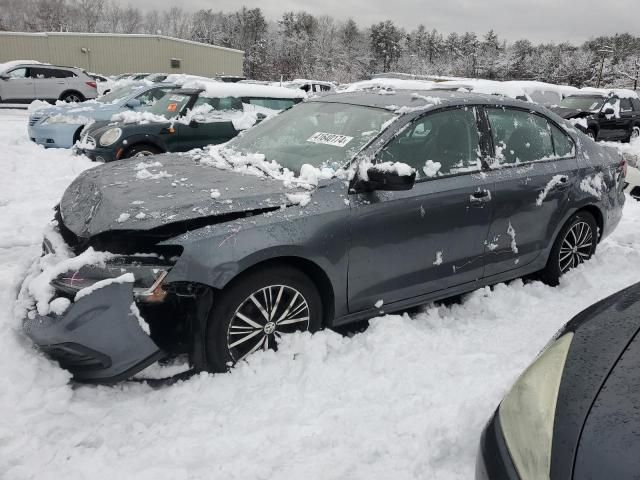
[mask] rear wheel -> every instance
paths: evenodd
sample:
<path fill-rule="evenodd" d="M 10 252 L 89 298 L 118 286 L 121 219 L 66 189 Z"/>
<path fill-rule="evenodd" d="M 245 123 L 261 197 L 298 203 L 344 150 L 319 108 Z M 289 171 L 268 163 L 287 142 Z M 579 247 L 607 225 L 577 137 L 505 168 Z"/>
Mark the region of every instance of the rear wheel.
<path fill-rule="evenodd" d="M 68 102 L 77 102 L 75 103 L 81 102 L 85 100 L 84 96 L 78 92 L 68 92 L 63 95 L 59 98 L 63 101 Z"/>
<path fill-rule="evenodd" d="M 560 277 L 570 270 L 590 259 L 595 252 L 597 244 L 598 234 L 597 222 L 590 213 L 583 211 L 574 215 L 565 225 L 560 232 L 552 248 L 546 267 L 541 273 L 541 279 L 546 283 L 553 286 L 558 285 Z"/>
<path fill-rule="evenodd" d="M 298 331 L 318 331 L 322 324 L 322 303 L 316 286 L 302 271 L 286 266 L 273 266 L 253 271 L 233 281 L 214 302 L 214 307 L 207 323 L 206 343 L 208 370 L 215 372 L 225 372 L 230 366 L 245 359 L 258 350 L 275 349 L 283 336 Z"/>
<path fill-rule="evenodd" d="M 135 145 L 129 149 L 122 155 L 122 159 L 128 158 L 141 157 L 153 155 L 161 153 L 161 151 L 156 147 L 149 145 L 141 144 L 143 145 Z"/>

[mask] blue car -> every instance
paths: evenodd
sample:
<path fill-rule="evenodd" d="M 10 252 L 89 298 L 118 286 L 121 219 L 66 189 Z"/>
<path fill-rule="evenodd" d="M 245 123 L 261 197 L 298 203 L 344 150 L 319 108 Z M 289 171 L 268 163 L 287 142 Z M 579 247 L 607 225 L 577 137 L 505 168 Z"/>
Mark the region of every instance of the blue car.
<path fill-rule="evenodd" d="M 69 104 L 59 105 L 38 110 L 31 114 L 28 121 L 28 129 L 30 140 L 45 147 L 64 148 L 71 148 L 80 137 L 80 133 L 85 126 L 96 121 L 110 120 L 112 115 L 129 110 L 140 110 L 151 106 L 167 92 L 180 87 L 171 83 L 161 84 L 152 84 L 146 83 L 133 83 L 113 90 L 97 99 L 76 104 Z"/>

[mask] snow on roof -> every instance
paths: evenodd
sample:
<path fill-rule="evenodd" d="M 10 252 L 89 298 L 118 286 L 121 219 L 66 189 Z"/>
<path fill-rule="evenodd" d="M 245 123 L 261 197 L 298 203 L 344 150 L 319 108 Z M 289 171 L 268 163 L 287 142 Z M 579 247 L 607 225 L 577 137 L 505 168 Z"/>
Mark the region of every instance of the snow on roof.
<path fill-rule="evenodd" d="M 333 87 L 334 85 L 333 83 L 329 81 L 320 80 L 306 79 L 302 79 L 298 78 L 287 82 L 283 82 L 283 86 L 285 84 L 317 84 L 331 86 Z"/>
<path fill-rule="evenodd" d="M 536 92 L 555 92 L 564 95 L 570 95 L 580 90 L 575 87 L 564 85 L 559 85 L 536 81 L 517 81 L 513 80 L 504 82 L 502 83 L 516 85 L 523 89 L 526 93 L 530 94 Z"/>
<path fill-rule="evenodd" d="M 410 80 L 394 78 L 385 78 L 381 77 L 370 80 L 366 80 L 352 83 L 345 89 L 342 91 L 351 92 L 362 90 L 381 89 L 408 90 L 429 90 L 434 84 L 434 82 L 422 80 Z"/>
<path fill-rule="evenodd" d="M 3 62 L 5 63 L 0 63 L 0 72 L 3 72 L 7 70 L 16 66 L 23 65 L 24 65 L 42 64 L 42 62 L 31 60 L 12 60 L 14 61 Z"/>
<path fill-rule="evenodd" d="M 476 93 L 495 95 L 500 95 L 515 99 L 529 98 L 525 90 L 520 85 L 507 82 L 479 79 L 467 79 L 462 81 L 458 80 L 440 82 L 436 84 L 436 88 L 439 86 L 458 86 Z"/>
<path fill-rule="evenodd" d="M 627 89 L 611 89 L 601 88 L 585 87 L 579 90 L 578 90 L 577 94 L 598 95 L 606 96 L 610 96 L 614 95 L 620 98 L 639 98 L 637 93 L 635 91 Z"/>
<path fill-rule="evenodd" d="M 271 86 L 255 84 L 221 82 L 203 77 L 199 79 L 190 78 L 186 79 L 174 79 L 173 82 L 181 84 L 183 88 L 188 88 L 201 89 L 205 90 L 202 95 L 206 97 L 214 98 L 231 96 L 240 97 L 255 97 L 278 98 L 306 98 L 305 92 L 301 90 L 288 88 L 277 86 Z"/>

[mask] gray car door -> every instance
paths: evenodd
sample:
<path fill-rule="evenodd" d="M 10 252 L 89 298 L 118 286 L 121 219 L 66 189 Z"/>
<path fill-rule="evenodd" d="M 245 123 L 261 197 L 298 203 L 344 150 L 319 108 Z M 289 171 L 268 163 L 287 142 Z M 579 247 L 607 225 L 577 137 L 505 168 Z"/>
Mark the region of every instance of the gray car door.
<path fill-rule="evenodd" d="M 491 170 L 486 174 L 496 182 L 493 197 L 493 214 L 487 242 L 487 252 L 485 260 L 485 278 L 522 267 L 534 261 L 553 240 L 553 234 L 570 207 L 570 191 L 578 180 L 576 150 L 573 142 L 567 134 L 546 117 L 522 109 L 499 107 L 486 109 L 488 122 L 490 126 L 495 147 Z"/>
<path fill-rule="evenodd" d="M 7 101 L 15 100 L 20 101 L 31 100 L 35 98 L 35 90 L 33 80 L 30 78 L 29 67 L 19 67 L 7 72 L 8 78 L 6 80 L 2 80 L 2 100 Z"/>
<path fill-rule="evenodd" d="M 491 212 L 491 181 L 481 173 L 480 140 L 474 107 L 443 110 L 431 113 L 415 121 L 387 144 L 377 156 L 376 162 L 401 162 L 411 165 L 419 172 L 413 190 L 397 192 L 350 193 L 352 243 L 349 254 L 348 291 L 350 312 L 371 309 L 381 299 L 385 305 L 459 285 L 472 284 L 483 275 L 483 256 Z"/>

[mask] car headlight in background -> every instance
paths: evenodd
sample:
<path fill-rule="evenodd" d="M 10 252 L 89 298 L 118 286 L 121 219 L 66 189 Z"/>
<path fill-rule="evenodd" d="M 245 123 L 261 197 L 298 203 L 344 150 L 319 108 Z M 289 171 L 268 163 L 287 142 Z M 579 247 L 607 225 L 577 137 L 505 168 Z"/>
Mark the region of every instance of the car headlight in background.
<path fill-rule="evenodd" d="M 122 129 L 113 127 L 107 130 L 102 134 L 99 140 L 100 146 L 109 146 L 116 142 L 120 137 L 122 133 Z"/>
<path fill-rule="evenodd" d="M 511 457 L 521 479 L 526 480 L 549 478 L 554 420 L 558 393 L 565 363 L 574 333 L 567 333 L 550 345 L 525 371 L 515 383 L 503 400 L 499 408 L 499 416 L 503 434 Z"/>

